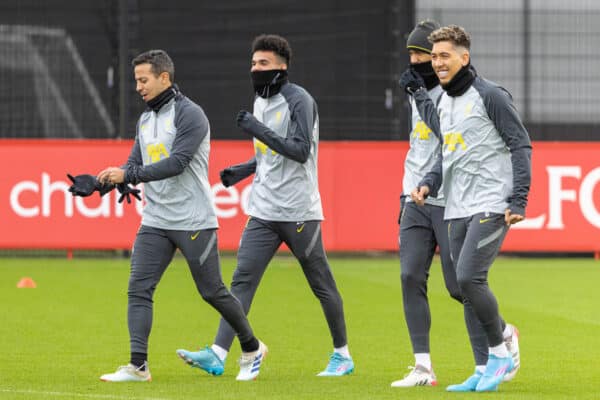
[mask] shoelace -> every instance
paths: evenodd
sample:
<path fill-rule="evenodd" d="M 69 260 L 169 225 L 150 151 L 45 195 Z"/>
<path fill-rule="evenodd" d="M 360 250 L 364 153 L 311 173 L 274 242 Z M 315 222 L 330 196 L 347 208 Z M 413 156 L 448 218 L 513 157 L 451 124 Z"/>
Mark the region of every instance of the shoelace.
<path fill-rule="evenodd" d="M 409 366 L 408 368 L 410 371 L 403 377 L 405 378 L 409 376 L 414 374 L 417 375 L 425 374 L 429 374 L 433 375 L 432 373 L 419 368 L 419 369 L 414 366 Z"/>
<path fill-rule="evenodd" d="M 205 348 L 204 349 L 200 349 L 200 351 L 204 351 L 208 353 L 212 356 L 211 362 L 214 364 L 220 365 L 224 365 L 223 364 L 225 360 L 221 360 L 217 354 L 209 346 L 205 346 Z"/>
<path fill-rule="evenodd" d="M 416 368 L 414 366 L 410 366 L 409 367 L 408 366 L 409 372 L 404 375 L 404 378 L 406 378 L 412 374 L 415 373 L 417 373 Z"/>
<path fill-rule="evenodd" d="M 326 369 L 329 372 L 335 372 L 337 369 L 345 360 L 342 356 L 336 353 L 333 353 L 330 358 L 330 361 Z"/>
<path fill-rule="evenodd" d="M 240 366 L 244 366 L 253 363 L 256 358 L 259 354 L 259 352 L 257 351 L 250 354 L 251 355 L 246 355 L 242 354 L 239 359 L 238 362 Z"/>

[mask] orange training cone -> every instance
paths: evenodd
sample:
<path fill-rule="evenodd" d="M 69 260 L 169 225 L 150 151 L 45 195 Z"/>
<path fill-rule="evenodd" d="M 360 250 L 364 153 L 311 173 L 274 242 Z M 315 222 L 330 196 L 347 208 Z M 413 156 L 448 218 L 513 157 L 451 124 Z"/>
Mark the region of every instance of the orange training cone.
<path fill-rule="evenodd" d="M 17 284 L 17 288 L 36 288 L 37 286 L 35 282 L 32 278 L 28 277 L 23 277 Z"/>

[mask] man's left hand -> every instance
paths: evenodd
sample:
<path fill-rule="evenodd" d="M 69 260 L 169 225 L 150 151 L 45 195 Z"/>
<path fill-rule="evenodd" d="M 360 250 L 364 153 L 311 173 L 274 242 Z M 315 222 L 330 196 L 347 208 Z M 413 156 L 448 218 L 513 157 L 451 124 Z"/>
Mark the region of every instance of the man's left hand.
<path fill-rule="evenodd" d="M 510 209 L 506 209 L 505 212 L 505 221 L 506 225 L 510 226 L 511 225 L 519 222 L 523 220 L 524 220 L 524 216 L 519 214 L 513 214 Z"/>
<path fill-rule="evenodd" d="M 125 170 L 117 167 L 108 167 L 99 173 L 97 177 L 98 181 L 102 183 L 109 183 L 115 185 L 124 182 Z"/>

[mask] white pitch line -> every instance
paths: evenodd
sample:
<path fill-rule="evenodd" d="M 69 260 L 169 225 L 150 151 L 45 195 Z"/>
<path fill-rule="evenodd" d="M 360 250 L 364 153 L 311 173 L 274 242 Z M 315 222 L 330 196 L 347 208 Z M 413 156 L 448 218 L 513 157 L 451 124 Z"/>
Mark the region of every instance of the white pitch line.
<path fill-rule="evenodd" d="M 4 389 L 0 388 L 0 392 L 5 393 L 23 394 L 32 395 L 46 396 L 67 397 L 67 396 L 72 397 L 99 399 L 122 400 L 130 400 L 134 399 L 147 400 L 173 400 L 167 398 L 145 397 L 132 397 L 131 395 L 123 396 L 106 394 L 90 394 L 71 392 L 61 392 L 45 391 Z"/>

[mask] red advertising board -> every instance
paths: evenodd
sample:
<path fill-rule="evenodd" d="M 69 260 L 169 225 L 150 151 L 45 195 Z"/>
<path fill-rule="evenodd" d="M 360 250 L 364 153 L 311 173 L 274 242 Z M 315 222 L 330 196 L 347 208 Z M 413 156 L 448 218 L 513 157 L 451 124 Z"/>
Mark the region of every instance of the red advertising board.
<path fill-rule="evenodd" d="M 0 140 L 0 159 L 4 173 L 0 180 L 0 216 L 3 228 L 0 232 L 0 248 L 126 249 L 131 246 L 139 224 L 142 204 L 117 204 L 117 192 L 101 197 L 74 198 L 67 191 L 70 184 L 65 174 L 96 173 L 108 165 L 121 165 L 129 154 L 132 141 L 62 141 Z M 323 226 L 326 249 L 344 251 L 397 249 L 397 223 L 404 157 L 408 148 L 406 142 L 321 142 L 319 152 L 319 181 L 326 219 Z M 504 251 L 600 251 L 600 143 L 538 143 L 534 144 L 532 187 L 526 221 L 512 227 L 503 247 Z M 226 166 L 245 161 L 252 157 L 253 148 L 249 141 L 212 141 L 209 175 L 220 223 L 219 240 L 221 249 L 236 249 L 246 218 L 244 210 L 251 184 L 251 178 L 231 188 L 224 188 L 219 182 L 218 171 Z"/>

